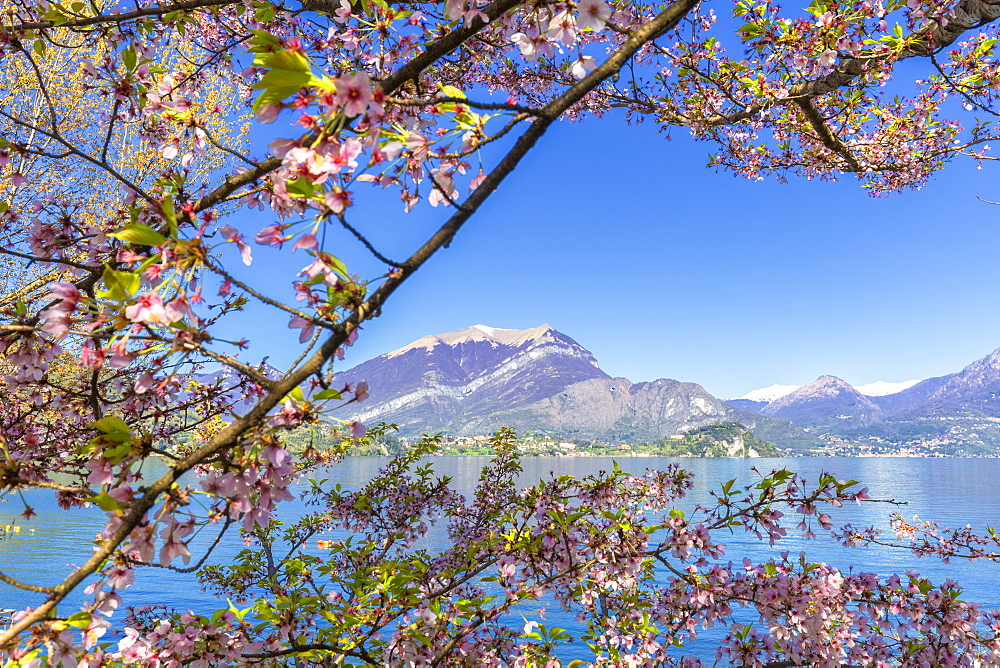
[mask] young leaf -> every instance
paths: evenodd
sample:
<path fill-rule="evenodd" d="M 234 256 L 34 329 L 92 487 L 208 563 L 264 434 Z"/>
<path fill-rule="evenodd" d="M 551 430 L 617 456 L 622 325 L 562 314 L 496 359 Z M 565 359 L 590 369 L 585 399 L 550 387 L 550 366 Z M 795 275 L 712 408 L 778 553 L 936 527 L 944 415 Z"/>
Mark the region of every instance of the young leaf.
<path fill-rule="evenodd" d="M 120 230 L 115 232 L 109 233 L 108 236 L 127 242 L 150 246 L 158 246 L 166 242 L 167 238 L 148 225 L 141 223 L 131 223 Z"/>

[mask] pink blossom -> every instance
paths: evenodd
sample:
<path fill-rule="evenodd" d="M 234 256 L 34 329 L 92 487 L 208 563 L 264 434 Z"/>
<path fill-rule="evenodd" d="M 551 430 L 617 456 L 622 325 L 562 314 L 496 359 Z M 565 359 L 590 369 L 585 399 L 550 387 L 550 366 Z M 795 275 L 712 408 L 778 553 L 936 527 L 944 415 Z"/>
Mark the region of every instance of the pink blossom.
<path fill-rule="evenodd" d="M 53 295 L 64 300 L 75 302 L 79 300 L 82 294 L 75 284 L 64 282 L 58 282 L 50 284 L 49 289 Z"/>
<path fill-rule="evenodd" d="M 356 401 L 361 402 L 368 398 L 369 394 L 369 387 L 366 379 L 358 382 L 354 392 L 355 398 Z"/>
<path fill-rule="evenodd" d="M 161 531 L 160 536 L 165 539 L 160 554 L 160 565 L 168 566 L 176 557 L 181 557 L 185 564 L 190 563 L 190 552 L 187 545 L 182 539 L 192 531 L 193 527 L 188 523 L 178 523 L 174 518 L 170 516 L 167 526 Z"/>
<path fill-rule="evenodd" d="M 507 578 L 513 577 L 516 573 L 516 560 L 510 555 L 505 555 L 498 561 L 500 577 Z"/>
<path fill-rule="evenodd" d="M 342 109 L 346 116 L 352 117 L 364 114 L 373 98 L 369 77 L 365 72 L 354 72 L 356 73 L 341 75 L 336 82 L 336 102 Z"/>
<path fill-rule="evenodd" d="M 300 276 L 305 276 L 310 280 L 321 274 L 325 277 L 330 275 L 332 271 L 328 265 L 321 259 L 319 257 L 297 274 Z"/>
<path fill-rule="evenodd" d="M 595 58 L 588 56 L 582 56 L 575 61 L 574 61 L 570 68 L 571 74 L 578 79 L 582 79 L 590 72 L 596 68 L 597 64 Z"/>
<path fill-rule="evenodd" d="M 589 28 L 595 32 L 602 31 L 612 14 L 612 9 L 608 3 L 603 0 L 581 0 L 577 5 L 577 9 L 578 13 L 576 19 L 577 28 L 582 31 Z"/>
<path fill-rule="evenodd" d="M 135 303 L 125 308 L 125 317 L 131 321 L 141 323 L 145 322 L 152 323 L 160 323 L 166 321 L 166 314 L 161 297 L 155 292 L 149 292 L 139 295 Z"/>
<path fill-rule="evenodd" d="M 41 331 L 51 334 L 56 340 L 62 339 L 69 331 L 71 324 L 71 314 L 75 309 L 76 303 L 64 300 L 51 307 L 42 311 L 38 314 L 44 321 Z"/>
<path fill-rule="evenodd" d="M 535 61 L 540 56 L 551 58 L 554 54 L 554 49 L 552 44 L 543 36 L 539 32 L 534 26 L 531 26 L 526 33 L 516 33 L 511 36 L 511 40 L 519 49 L 526 61 L 531 62 Z"/>
<path fill-rule="evenodd" d="M 101 458 L 87 460 L 84 465 L 91 471 L 87 478 L 88 482 L 95 485 L 106 485 L 112 482 L 113 478 L 113 471 L 109 460 Z"/>
<path fill-rule="evenodd" d="M 277 469 L 282 469 L 290 466 L 292 459 L 290 454 L 282 448 L 271 445 L 263 447 L 262 454 L 267 462 Z"/>
<path fill-rule="evenodd" d="M 473 191 L 479 187 L 486 178 L 486 174 L 481 168 L 478 175 L 471 180 L 469 184 L 469 192 Z"/>
<path fill-rule="evenodd" d="M 550 40 L 561 43 L 565 45 L 571 45 L 576 40 L 576 22 L 573 18 L 568 10 L 563 10 L 555 15 L 550 21 L 546 36 Z"/>
<path fill-rule="evenodd" d="M 315 249 L 318 245 L 315 235 L 311 233 L 299 237 L 292 248 L 293 252 L 299 249 Z"/>
<path fill-rule="evenodd" d="M 283 159 L 289 150 L 300 146 L 299 142 L 295 140 L 283 138 L 278 138 L 269 143 L 269 149 L 276 158 Z"/>
<path fill-rule="evenodd" d="M 282 105 L 279 103 L 270 103 L 262 105 L 257 111 L 255 115 L 258 122 L 264 124 L 268 124 L 274 122 L 282 109 Z"/>
<path fill-rule="evenodd" d="M 161 148 L 161 152 L 164 158 L 168 160 L 173 160 L 178 155 L 180 144 L 178 139 L 175 138 L 168 142 Z"/>
<path fill-rule="evenodd" d="M 466 0 L 447 0 L 445 4 L 445 14 L 449 20 L 456 21 L 462 19 L 465 11 L 466 4 Z"/>
<path fill-rule="evenodd" d="M 324 195 L 324 203 L 333 214 L 341 214 L 351 203 L 350 193 L 339 189 L 335 189 L 328 192 Z"/>
<path fill-rule="evenodd" d="M 298 342 L 303 343 L 309 340 L 312 336 L 315 325 L 310 321 L 300 317 L 296 316 L 290 320 L 288 327 L 291 328 L 300 328 L 301 330 Z"/>
<path fill-rule="evenodd" d="M 106 351 L 102 349 L 95 349 L 89 340 L 85 345 L 81 347 L 80 356 L 80 364 L 86 368 L 98 369 L 103 366 L 106 355 Z"/>
<path fill-rule="evenodd" d="M 358 167 L 356 159 L 361 153 L 363 148 L 360 141 L 354 138 L 349 138 L 342 142 L 326 142 L 321 149 L 322 153 L 328 162 L 327 171 L 334 174 L 346 169 L 349 173 Z"/>
<path fill-rule="evenodd" d="M 289 226 L 285 225 L 272 225 L 262 229 L 255 237 L 255 241 L 259 244 L 264 245 L 273 245 L 280 248 L 284 242 L 290 238 L 289 236 L 282 236 L 281 233 Z"/>
<path fill-rule="evenodd" d="M 224 225 L 219 228 L 222 235 L 226 240 L 237 244 L 243 263 L 249 267 L 252 263 L 252 256 L 250 247 L 243 240 L 243 236 L 236 229 L 229 225 Z"/>
<path fill-rule="evenodd" d="M 134 581 L 134 573 L 133 569 L 123 565 L 114 565 L 106 573 L 108 586 L 114 589 L 122 590 L 132 585 Z"/>
<path fill-rule="evenodd" d="M 190 318 L 194 323 L 198 323 L 199 321 L 190 304 L 185 296 L 181 295 L 165 305 L 164 310 L 166 317 L 166 321 L 171 323 L 180 321 L 186 316 Z"/>
<path fill-rule="evenodd" d="M 155 381 L 151 373 L 145 372 L 138 377 L 134 385 L 134 392 L 137 394 L 144 394 L 152 387 Z"/>

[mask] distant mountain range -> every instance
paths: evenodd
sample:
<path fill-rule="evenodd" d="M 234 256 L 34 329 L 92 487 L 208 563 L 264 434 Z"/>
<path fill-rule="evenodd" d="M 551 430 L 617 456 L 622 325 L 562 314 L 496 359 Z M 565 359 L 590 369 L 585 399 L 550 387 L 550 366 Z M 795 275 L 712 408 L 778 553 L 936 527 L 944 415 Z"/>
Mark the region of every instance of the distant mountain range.
<path fill-rule="evenodd" d="M 727 421 L 743 424 L 761 438 L 784 448 L 805 452 L 821 443 L 786 419 L 744 410 L 713 397 L 697 384 L 665 379 L 635 384 L 624 378 L 612 378 L 601 369 L 593 355 L 568 336 L 546 325 L 526 330 L 501 329 L 477 325 L 454 332 L 422 338 L 402 348 L 363 363 L 338 375 L 337 383 L 368 381 L 371 397 L 363 404 L 350 406 L 348 417 L 370 423 L 383 421 L 397 423 L 403 436 L 442 431 L 455 436 L 490 433 L 505 426 L 566 437 L 611 442 L 638 442 L 673 436 L 696 428 Z"/>
<path fill-rule="evenodd" d="M 756 436 L 791 452 L 852 452 L 936 454 L 1000 454 L 1000 349 L 950 375 L 901 383 L 876 383 L 855 387 L 834 376 L 825 375 L 808 385 L 773 385 L 727 401 L 715 398 L 695 383 L 666 379 L 637 383 L 605 374 L 592 354 L 568 336 L 547 325 L 525 330 L 500 329 L 478 325 L 453 332 L 422 338 L 402 348 L 363 363 L 336 376 L 337 384 L 369 382 L 369 400 L 346 407 L 340 417 L 371 423 L 384 421 L 398 424 L 403 436 L 440 432 L 456 436 L 487 434 L 505 426 L 565 438 L 617 443 L 642 443 L 675 436 L 709 425 L 732 422 L 746 426 Z M 232 385 L 232 372 L 219 371 L 198 376 L 206 384 Z M 254 403 L 255 397 L 232 396 L 232 413 L 239 414 Z M 281 372 L 265 365 L 261 372 L 276 378 Z"/>
<path fill-rule="evenodd" d="M 879 446 L 887 451 L 906 446 L 932 447 L 941 453 L 993 454 L 1000 450 L 1000 349 L 957 372 L 944 376 L 898 384 L 879 383 L 871 392 L 871 386 L 853 387 L 835 376 L 823 376 L 811 384 L 793 389 L 787 393 L 762 390 L 728 402 L 745 410 L 754 410 L 769 416 L 789 419 L 797 426 L 832 443 L 843 441 Z"/>

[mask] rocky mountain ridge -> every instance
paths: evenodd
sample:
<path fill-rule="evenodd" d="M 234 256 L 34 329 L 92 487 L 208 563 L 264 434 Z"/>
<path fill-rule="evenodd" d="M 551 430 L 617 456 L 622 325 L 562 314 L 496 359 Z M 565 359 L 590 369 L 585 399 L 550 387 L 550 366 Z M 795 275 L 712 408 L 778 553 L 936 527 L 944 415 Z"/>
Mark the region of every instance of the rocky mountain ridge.
<path fill-rule="evenodd" d="M 748 426 L 757 436 L 792 451 L 804 452 L 826 447 L 825 452 L 940 454 L 995 454 L 1000 452 L 1000 348 L 954 374 L 898 384 L 878 383 L 875 388 L 854 387 L 834 376 L 823 376 L 806 386 L 773 386 L 735 400 L 721 401 L 696 384 L 668 379 L 637 383 L 605 373 L 592 354 L 571 338 L 547 325 L 525 330 L 500 329 L 478 325 L 454 332 L 426 337 L 338 374 L 337 383 L 369 382 L 370 399 L 350 406 L 339 416 L 369 423 L 384 421 L 399 423 L 403 435 L 442 431 L 453 436 L 488 434 L 503 426 L 579 440 L 638 443 L 668 438 L 711 424 L 733 422 Z M 204 382 L 228 385 L 234 380 L 227 371 L 201 375 Z M 233 414 L 239 414 L 254 398 L 233 396 Z M 261 370 L 270 377 L 279 373 L 266 365 Z"/>
<path fill-rule="evenodd" d="M 767 403 L 759 402 L 752 407 L 746 400 L 729 401 L 734 406 L 792 420 L 796 425 L 831 442 L 842 441 L 864 444 L 888 451 L 908 446 L 932 447 L 943 453 L 990 454 L 1000 451 L 1000 348 L 955 373 L 916 382 L 897 392 L 879 395 L 864 395 L 837 377 L 827 376 Z"/>
<path fill-rule="evenodd" d="M 817 444 L 790 422 L 738 409 L 710 395 L 700 385 L 665 379 L 635 384 L 624 378 L 612 378 L 601 369 L 593 355 L 571 338 L 546 325 L 526 330 L 506 330 L 479 325 L 448 333 L 423 337 L 415 342 L 338 374 L 337 383 L 368 381 L 371 398 L 363 404 L 349 407 L 349 417 L 364 422 L 395 422 L 404 435 L 441 431 L 456 436 L 490 433 L 504 426 L 587 440 L 636 442 L 666 437 L 713 423 L 731 421 L 746 425 L 765 440 L 794 449 Z"/>

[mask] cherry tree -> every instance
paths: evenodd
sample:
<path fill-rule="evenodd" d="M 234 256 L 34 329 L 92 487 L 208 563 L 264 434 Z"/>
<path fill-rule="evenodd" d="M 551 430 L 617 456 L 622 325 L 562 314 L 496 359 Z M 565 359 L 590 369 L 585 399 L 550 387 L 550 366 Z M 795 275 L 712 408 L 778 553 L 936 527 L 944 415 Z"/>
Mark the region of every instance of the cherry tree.
<path fill-rule="evenodd" d="M 698 664 L 676 651 L 708 624 L 727 628 L 719 658 L 748 665 L 837 664 L 995 665 L 997 619 L 960 599 L 955 583 L 849 573 L 785 556 L 765 563 L 724 564 L 718 531 L 738 529 L 775 544 L 791 530 L 809 536 L 832 527 L 829 509 L 867 495 L 827 474 L 811 485 L 785 470 L 718 492 L 716 505 L 688 518 L 673 507 L 691 481 L 679 468 L 635 477 L 616 471 L 587 480 L 558 478 L 521 492 L 510 434 L 496 436 L 497 455 L 472 498 L 461 498 L 417 461 L 435 445 L 432 438 L 395 460 L 365 489 L 351 493 L 316 486 L 309 495 L 318 511 L 288 525 L 277 522 L 295 484 L 335 461 L 366 428 L 330 417 L 333 410 L 367 398 L 367 385 L 336 386 L 332 365 L 395 291 L 456 236 L 556 121 L 619 113 L 714 143 L 713 164 L 748 177 L 858 178 L 874 195 L 921 186 L 933 171 L 959 156 L 988 161 L 1000 80 L 993 57 L 1000 5 L 980 1 L 850 0 L 787 11 L 765 0 L 738 0 L 732 7 L 687 0 L 664 4 L 599 0 L 522 1 L 314 0 L 288 5 L 267 0 L 186 0 L 129 4 L 6 2 L 0 15 L 0 63 L 9 86 L 0 100 L 0 189 L 3 381 L 1 482 L 5 491 L 49 489 L 66 511 L 97 506 L 107 522 L 72 573 L 56 586 L 0 578 L 38 596 L 0 636 L 10 665 L 198 664 L 556 665 L 567 631 L 510 621 L 526 602 L 548 596 L 579 615 L 597 665 Z M 261 303 L 298 332 L 301 356 L 277 375 L 237 354 L 245 341 L 225 341 L 218 332 L 249 300 Z M 210 616 L 148 608 L 127 598 L 136 568 L 198 572 L 199 583 L 239 603 Z M 374 242 L 356 204 L 389 194 L 404 212 L 420 206 L 440 212 L 440 223 L 407 258 L 389 258 Z M 925 539 L 932 527 L 897 524 L 903 546 L 944 557 L 995 558 L 993 537 L 958 533 L 936 547 Z M 191 536 L 199 531 L 241 531 L 251 546 L 234 565 L 218 566 L 191 552 Z M 375 276 L 352 274 L 323 232 L 343 229 L 383 266 Z M 309 257 L 284 285 L 254 266 L 254 250 L 264 246 Z M 287 439 L 299 427 L 335 424 L 333 444 L 292 452 Z M 415 544 L 433 520 L 446 526 L 452 546 L 439 554 L 420 553 Z M 304 548 L 336 527 L 358 533 L 356 543 L 323 540 L 327 557 Z M 902 61 L 920 61 L 926 74 L 914 82 L 891 79 Z M 193 373 L 208 362 L 228 370 L 219 383 L 199 383 Z M 87 582 L 84 610 L 68 611 L 63 601 Z M 260 156 L 249 140 L 280 119 L 268 129 L 273 140 Z M 266 211 L 270 224 L 247 228 L 247 209 Z M 885 540 L 872 532 L 847 530 L 845 542 Z M 150 479 L 147 464 L 166 460 L 166 473 Z"/>

